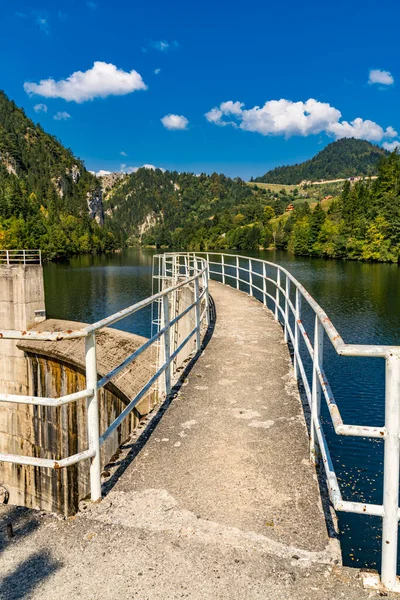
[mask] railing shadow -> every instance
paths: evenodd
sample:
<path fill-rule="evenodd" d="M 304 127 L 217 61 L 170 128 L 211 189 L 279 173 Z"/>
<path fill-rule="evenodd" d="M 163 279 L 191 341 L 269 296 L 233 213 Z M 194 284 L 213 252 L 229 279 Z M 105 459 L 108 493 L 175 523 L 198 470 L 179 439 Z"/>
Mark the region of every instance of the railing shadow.
<path fill-rule="evenodd" d="M 58 569 L 62 567 L 61 563 L 55 560 L 47 550 L 40 550 L 29 557 L 21 563 L 0 581 L 0 599 L 9 600 L 21 600 L 25 598 L 31 598 L 35 588 Z M 20 543 L 40 527 L 40 518 L 36 510 L 15 506 L 9 509 L 5 507 L 4 512 L 0 517 L 0 554 L 9 548 L 12 553 L 12 546 Z"/>
<path fill-rule="evenodd" d="M 208 344 L 214 331 L 217 318 L 216 306 L 210 294 L 209 298 L 210 304 L 210 323 L 203 338 L 200 350 L 191 358 L 188 361 L 181 372 L 178 380 L 173 387 L 171 393 L 158 408 L 157 412 L 137 439 L 132 443 L 124 444 L 119 448 L 119 452 L 129 450 L 128 454 L 121 460 L 110 461 L 104 468 L 104 470 L 111 469 L 118 466 L 107 481 L 102 484 L 102 497 L 107 496 L 130 465 L 146 444 L 150 437 L 155 431 L 164 415 L 176 397 L 186 379 L 189 375 L 201 354 Z"/>
<path fill-rule="evenodd" d="M 54 560 L 48 551 L 42 550 L 32 555 L 19 565 L 18 565 L 14 571 L 2 579 L 0 583 L 0 598 L 6 600 L 21 600 L 25 598 L 32 598 L 32 592 L 36 587 L 56 571 L 61 568 L 62 564 Z"/>

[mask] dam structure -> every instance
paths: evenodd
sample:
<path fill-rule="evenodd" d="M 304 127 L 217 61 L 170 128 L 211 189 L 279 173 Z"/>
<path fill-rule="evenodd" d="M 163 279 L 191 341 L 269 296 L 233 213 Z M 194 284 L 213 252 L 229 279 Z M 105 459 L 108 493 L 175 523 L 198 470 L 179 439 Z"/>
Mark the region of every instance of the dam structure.
<path fill-rule="evenodd" d="M 154 257 L 154 293 L 149 297 L 93 324 L 46 320 L 40 254 L 21 265 L 21 250 L 0 259 L 0 281 L 4 276 L 0 309 L 0 433 L 0 548 L 0 597 L 51 600 L 75 594 L 90 598 L 294 599 L 369 598 L 376 594 L 391 595 L 400 590 L 397 575 L 400 406 L 400 347 L 346 344 L 322 308 L 290 273 L 279 265 L 250 257 L 211 253 L 165 253 Z M 344 424 L 324 369 L 324 349 L 330 343 L 338 355 L 380 358 L 386 362 L 385 424 L 374 426 Z M 335 434 L 380 440 L 384 447 L 382 504 L 367 504 L 343 498 L 325 435 L 320 409 L 325 401 Z M 342 511 L 382 518 L 381 574 L 342 567 L 336 512 Z M 114 329 L 113 325 L 151 305 L 153 328 L 149 339 Z M 29 315 L 22 321 L 13 317 L 11 306 L 16 302 L 19 313 Z M 12 290 L 25 288 L 23 296 Z M 36 285 L 24 285 L 33 278 Z"/>

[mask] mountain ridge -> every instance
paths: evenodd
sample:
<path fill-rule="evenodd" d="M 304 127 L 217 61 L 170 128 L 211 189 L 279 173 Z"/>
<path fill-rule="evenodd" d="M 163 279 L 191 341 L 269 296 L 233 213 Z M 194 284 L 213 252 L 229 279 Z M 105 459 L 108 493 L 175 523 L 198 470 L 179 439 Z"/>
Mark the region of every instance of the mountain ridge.
<path fill-rule="evenodd" d="M 344 138 L 331 143 L 309 160 L 297 164 L 280 166 L 269 171 L 262 176 L 254 178 L 254 182 L 297 185 L 303 182 L 315 182 L 323 180 L 333 180 L 361 176 L 377 176 L 379 160 L 388 154 L 386 150 L 365 140 L 360 140 L 353 138 Z"/>

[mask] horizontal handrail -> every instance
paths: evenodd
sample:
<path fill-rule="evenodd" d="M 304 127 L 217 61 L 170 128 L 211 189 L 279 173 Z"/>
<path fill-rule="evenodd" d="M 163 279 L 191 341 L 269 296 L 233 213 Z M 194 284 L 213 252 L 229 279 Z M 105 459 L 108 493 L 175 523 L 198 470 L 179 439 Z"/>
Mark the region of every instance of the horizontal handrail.
<path fill-rule="evenodd" d="M 272 262 L 246 256 L 233 254 L 223 254 L 225 258 L 239 259 L 267 265 L 277 269 L 289 279 L 301 293 L 304 298 L 318 317 L 332 344 L 338 354 L 345 356 L 362 356 L 386 358 L 388 354 L 393 353 L 400 355 L 400 346 L 378 345 L 352 344 L 345 343 L 337 330 L 325 312 L 305 288 L 292 274 L 283 267 Z M 194 253 L 198 256 L 223 256 L 221 254 L 201 251 Z M 236 268 L 236 264 L 225 263 L 224 266 L 229 267 Z M 213 261 L 208 261 L 210 265 L 221 265 L 221 263 Z M 252 271 L 253 275 L 262 277 L 262 273 Z M 227 277 L 231 275 L 225 273 Z"/>
<path fill-rule="evenodd" d="M 94 389 L 86 389 L 74 393 L 62 396 L 58 398 L 54 398 L 9 394 L 0 394 L 0 402 L 16 403 L 40 406 L 58 407 L 81 399 L 90 397 L 93 393 Z"/>
<path fill-rule="evenodd" d="M 0 250 L 0 264 L 12 265 L 15 264 L 41 264 L 41 250 L 26 250 L 22 249 L 22 250 L 17 249 L 17 250 L 12 249 L 10 250 Z"/>
<path fill-rule="evenodd" d="M 193 282 L 206 272 L 206 267 L 203 267 L 198 273 L 188 278 L 181 282 L 128 307 L 92 324 L 82 328 L 74 330 L 58 331 L 41 331 L 29 330 L 25 331 L 9 330 L 0 330 L 0 339 L 26 340 L 37 341 L 60 341 L 86 337 L 105 327 L 107 327 L 133 314 L 175 291 Z"/>

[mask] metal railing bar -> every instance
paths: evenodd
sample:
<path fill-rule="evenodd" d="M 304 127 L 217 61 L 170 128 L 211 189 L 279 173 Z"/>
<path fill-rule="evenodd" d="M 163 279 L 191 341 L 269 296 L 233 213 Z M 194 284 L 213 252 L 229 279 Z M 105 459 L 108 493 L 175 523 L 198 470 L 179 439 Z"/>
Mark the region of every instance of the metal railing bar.
<path fill-rule="evenodd" d="M 40 457 L 23 456 L 8 454 L 0 454 L 0 462 L 5 462 L 30 466 L 35 466 L 54 469 L 58 469 L 67 467 L 86 459 L 94 457 L 95 452 L 89 449 L 60 460 L 39 458 Z"/>
<path fill-rule="evenodd" d="M 196 306 L 196 302 L 194 302 L 178 315 L 172 319 L 168 325 L 162 328 L 133 353 L 129 356 L 119 365 L 98 381 L 97 386 L 98 390 L 103 387 L 113 378 L 117 375 L 132 362 L 137 358 L 162 336 L 166 331 L 169 328 L 175 324 L 187 314 L 191 310 Z M 205 292 L 204 290 L 200 296 L 200 300 L 204 296 Z"/>
<path fill-rule="evenodd" d="M 129 403 L 113 422 L 99 438 L 100 446 L 105 442 L 108 438 L 118 427 L 135 407 L 145 394 L 162 374 L 163 374 L 167 367 L 169 363 L 164 363 L 132 400 Z"/>
<path fill-rule="evenodd" d="M 162 297 L 175 291 L 189 284 L 197 278 L 201 277 L 207 269 L 205 265 L 198 273 L 179 283 L 141 301 L 131 306 L 81 329 L 58 332 L 49 332 L 4 330 L 0 331 L 0 338 L 7 339 L 27 339 L 41 341 L 60 341 L 66 339 L 74 339 L 87 336 L 96 331 L 119 321 L 148 306 Z"/>
<path fill-rule="evenodd" d="M 269 261 L 263 261 L 262 259 L 252 258 L 252 261 L 261 263 L 265 262 L 268 265 L 287 276 L 297 289 L 319 318 L 322 325 L 337 353 L 346 356 L 365 356 L 386 358 L 390 352 L 399 352 L 398 346 L 368 345 L 346 344 L 341 337 L 325 312 L 304 287 L 300 282 L 283 267 Z M 225 257 L 239 258 L 248 261 L 249 257 L 238 255 L 225 254 Z M 203 255 L 208 254 L 205 252 L 197 252 L 196 255 Z M 215 253 L 214 256 L 218 256 L 221 254 Z M 215 262 L 212 264 L 221 264 Z"/>
<path fill-rule="evenodd" d="M 386 428 L 373 426 L 352 425 L 344 424 L 341 415 L 330 386 L 323 369 L 320 366 L 317 370 L 317 373 L 326 402 L 332 421 L 333 426 L 336 434 L 340 435 L 360 437 L 371 438 L 385 439 L 386 435 Z"/>
<path fill-rule="evenodd" d="M 55 407 L 61 406 L 81 399 L 90 397 L 93 393 L 93 389 L 85 389 L 56 399 L 52 398 L 42 397 L 7 394 L 0 394 L 0 402 L 17 403 L 31 405 Z"/>

